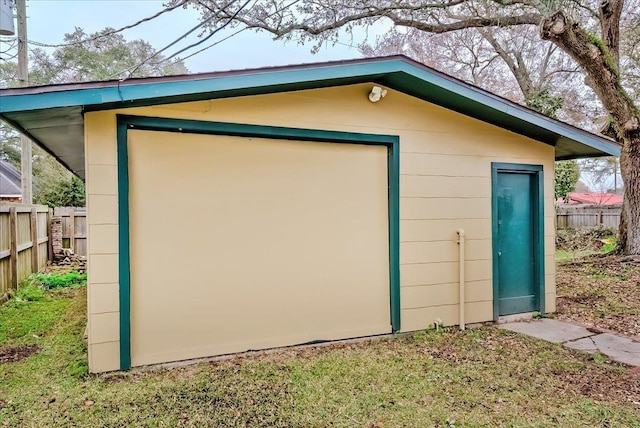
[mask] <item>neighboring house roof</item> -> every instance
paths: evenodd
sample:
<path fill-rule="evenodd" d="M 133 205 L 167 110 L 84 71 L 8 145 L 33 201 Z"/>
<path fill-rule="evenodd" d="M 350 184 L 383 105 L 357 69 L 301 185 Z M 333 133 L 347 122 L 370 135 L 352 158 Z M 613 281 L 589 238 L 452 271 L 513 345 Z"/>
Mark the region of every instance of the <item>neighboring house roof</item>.
<path fill-rule="evenodd" d="M 83 113 L 91 111 L 273 93 L 364 83 L 373 83 L 393 89 L 545 143 L 554 146 L 557 160 L 620 154 L 620 146 L 613 141 L 543 115 L 520 105 L 423 65 L 403 56 L 386 57 L 222 72 L 175 76 L 130 79 L 125 81 L 90 82 L 0 90 L 0 118 L 37 142 L 80 177 L 84 177 Z"/>
<path fill-rule="evenodd" d="M 7 162 L 0 160 L 0 197 L 21 197 L 21 176 L 19 171 Z"/>
<path fill-rule="evenodd" d="M 572 192 L 568 194 L 568 198 L 569 204 L 575 204 L 602 205 L 608 206 L 611 205 L 621 205 L 623 201 L 623 196 L 621 195 L 609 193 L 583 192 Z"/>

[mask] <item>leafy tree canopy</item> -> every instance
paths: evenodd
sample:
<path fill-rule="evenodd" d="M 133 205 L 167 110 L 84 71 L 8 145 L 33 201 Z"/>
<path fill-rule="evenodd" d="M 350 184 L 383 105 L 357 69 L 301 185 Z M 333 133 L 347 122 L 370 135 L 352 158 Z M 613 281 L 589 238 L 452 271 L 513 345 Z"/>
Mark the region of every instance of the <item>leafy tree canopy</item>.
<path fill-rule="evenodd" d="M 148 43 L 140 39 L 128 42 L 120 33 L 113 33 L 113 28 L 106 28 L 101 31 L 90 34 L 85 33 L 83 29 L 76 27 L 75 32 L 66 34 L 64 38 L 65 46 L 58 48 L 49 54 L 43 49 L 39 48 L 34 50 L 31 57 L 30 84 L 50 84 L 89 81 L 118 79 L 132 77 L 142 77 L 184 74 L 189 72 L 181 59 L 166 60 L 161 54 L 157 55 L 155 49 Z"/>
<path fill-rule="evenodd" d="M 560 198 L 567 202 L 568 202 L 568 194 L 575 191 L 579 176 L 579 170 L 576 161 L 561 161 L 555 163 L 554 177 L 555 197 L 556 199 Z"/>

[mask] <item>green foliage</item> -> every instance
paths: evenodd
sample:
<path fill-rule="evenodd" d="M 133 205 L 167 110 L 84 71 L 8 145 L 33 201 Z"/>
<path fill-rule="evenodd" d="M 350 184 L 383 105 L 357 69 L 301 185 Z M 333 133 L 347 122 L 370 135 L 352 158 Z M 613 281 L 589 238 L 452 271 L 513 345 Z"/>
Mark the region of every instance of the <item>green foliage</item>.
<path fill-rule="evenodd" d="M 17 133 L 5 125 L 0 123 L 0 159 L 7 162 L 17 168 L 19 168 L 21 160 L 20 155 L 20 141 Z"/>
<path fill-rule="evenodd" d="M 16 299 L 20 300 L 33 302 L 35 301 L 39 301 L 43 299 L 45 295 L 44 289 L 43 288 L 33 284 L 28 284 L 19 287 L 16 295 Z"/>
<path fill-rule="evenodd" d="M 61 83 L 86 81 L 105 80 L 128 77 L 140 77 L 182 74 L 189 72 L 181 59 L 174 59 L 163 62 L 164 56 L 160 54 L 153 57 L 152 61 L 144 61 L 156 53 L 155 49 L 148 43 L 140 39 L 128 41 L 119 33 L 113 34 L 113 28 L 106 28 L 96 33 L 88 34 L 81 28 L 76 27 L 74 32 L 65 34 L 64 40 L 65 46 L 58 48 L 50 55 L 42 49 L 35 49 L 32 55 L 30 77 L 31 81 L 36 84 Z M 129 72 L 138 64 L 146 62 L 129 76 Z"/>
<path fill-rule="evenodd" d="M 546 116 L 553 118 L 557 118 L 557 112 L 562 108 L 564 101 L 562 97 L 556 97 L 551 95 L 548 89 L 543 89 L 530 95 L 525 98 L 525 102 L 526 106 Z"/>
<path fill-rule="evenodd" d="M 86 286 L 87 275 L 72 271 L 73 272 L 61 273 L 37 274 L 30 275 L 32 282 L 37 284 L 46 289 L 71 288 L 77 288 Z"/>
<path fill-rule="evenodd" d="M 612 251 L 616 248 L 617 240 L 615 236 L 611 236 L 603 239 L 600 241 L 604 244 L 603 245 L 600 249 L 600 253 L 608 253 Z"/>
<path fill-rule="evenodd" d="M 594 34 L 583 29 L 582 31 L 586 36 L 587 40 L 593 45 L 601 52 L 605 59 L 610 70 L 615 76 L 619 82 L 621 76 L 615 61 L 614 60 L 609 49 L 603 40 Z"/>
<path fill-rule="evenodd" d="M 65 178 L 50 183 L 44 188 L 39 187 L 34 196 L 34 202 L 52 207 L 68 206 L 73 207 L 84 207 L 86 202 L 85 189 L 84 182 L 75 176 L 71 175 Z"/>
<path fill-rule="evenodd" d="M 579 170 L 576 161 L 571 160 L 567 161 L 560 161 L 555 163 L 554 182 L 555 198 L 561 198 L 567 202 L 568 202 L 568 193 L 575 191 L 576 184 L 579 178 Z"/>

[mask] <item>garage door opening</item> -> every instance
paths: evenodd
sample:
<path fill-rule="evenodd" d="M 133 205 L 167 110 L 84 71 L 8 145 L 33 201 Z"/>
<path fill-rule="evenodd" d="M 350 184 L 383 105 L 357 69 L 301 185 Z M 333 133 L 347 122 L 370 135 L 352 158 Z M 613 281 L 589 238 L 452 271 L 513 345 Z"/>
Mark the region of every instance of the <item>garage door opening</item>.
<path fill-rule="evenodd" d="M 166 132 L 129 129 L 127 138 L 130 269 L 130 358 L 133 366 L 290 345 L 318 340 L 333 340 L 392 332 L 390 313 L 390 276 L 389 159 L 387 146 Z"/>

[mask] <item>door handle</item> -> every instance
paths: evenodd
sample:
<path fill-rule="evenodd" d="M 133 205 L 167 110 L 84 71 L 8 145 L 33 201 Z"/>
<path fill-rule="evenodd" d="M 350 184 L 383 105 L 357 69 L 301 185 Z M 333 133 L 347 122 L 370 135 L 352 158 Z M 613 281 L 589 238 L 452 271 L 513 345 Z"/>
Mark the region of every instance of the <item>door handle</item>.
<path fill-rule="evenodd" d="M 500 252 L 498 252 L 498 256 L 501 256 L 503 254 Z"/>

